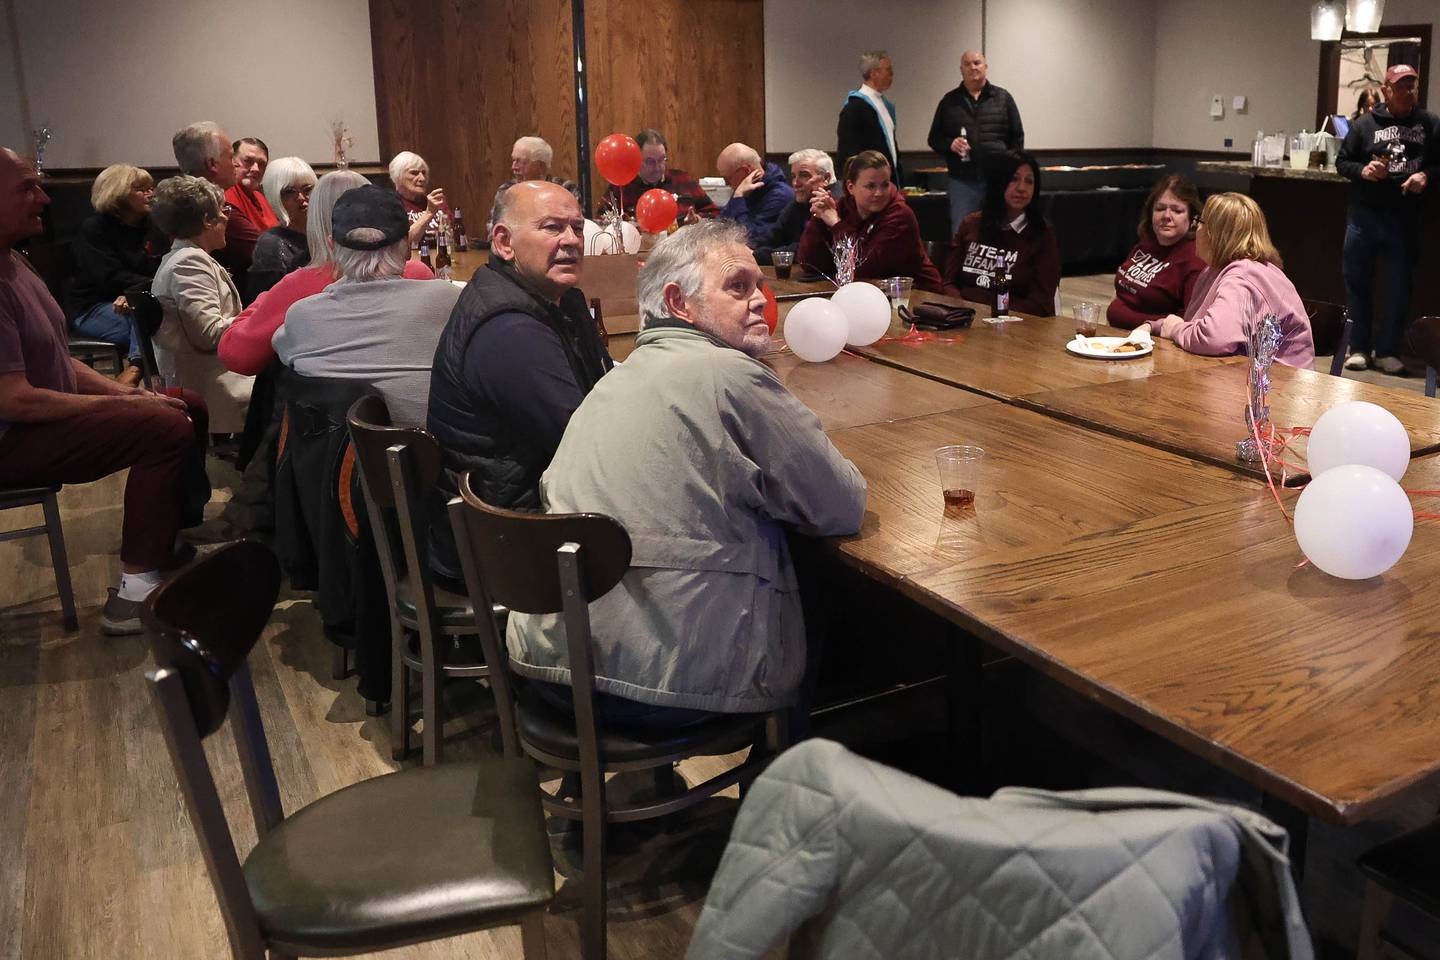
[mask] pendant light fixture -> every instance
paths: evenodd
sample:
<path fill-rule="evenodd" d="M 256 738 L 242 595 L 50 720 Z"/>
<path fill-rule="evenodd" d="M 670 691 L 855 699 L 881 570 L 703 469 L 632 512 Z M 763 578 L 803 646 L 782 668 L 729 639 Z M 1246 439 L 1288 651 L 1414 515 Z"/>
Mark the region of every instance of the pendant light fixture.
<path fill-rule="evenodd" d="M 1333 41 L 1341 39 L 1346 17 L 1345 3 L 1341 0 L 1318 0 L 1311 6 L 1311 40 Z"/>
<path fill-rule="evenodd" d="M 1384 9 L 1385 0 L 1348 0 L 1346 7 L 1346 28 L 1352 32 L 1361 33 L 1376 33 L 1380 27 Z"/>

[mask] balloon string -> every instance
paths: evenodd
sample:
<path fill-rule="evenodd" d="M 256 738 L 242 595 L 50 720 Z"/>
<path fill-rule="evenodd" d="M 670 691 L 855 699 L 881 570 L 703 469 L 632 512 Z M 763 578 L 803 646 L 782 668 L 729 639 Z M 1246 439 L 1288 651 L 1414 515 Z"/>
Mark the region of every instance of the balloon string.
<path fill-rule="evenodd" d="M 892 342 L 913 345 L 932 342 L 945 343 L 963 342 L 963 337 L 942 337 L 932 332 L 920 330 L 912 323 L 906 333 L 899 337 L 890 336 L 888 335 L 881 338 L 878 343 Z"/>
<path fill-rule="evenodd" d="M 1410 496 L 1440 496 L 1440 490 L 1406 490 L 1405 492 Z"/>

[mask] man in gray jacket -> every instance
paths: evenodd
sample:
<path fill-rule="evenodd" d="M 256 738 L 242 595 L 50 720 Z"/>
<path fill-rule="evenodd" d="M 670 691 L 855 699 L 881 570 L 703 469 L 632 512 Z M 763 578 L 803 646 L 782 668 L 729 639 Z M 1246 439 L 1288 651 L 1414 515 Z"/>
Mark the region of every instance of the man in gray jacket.
<path fill-rule="evenodd" d="M 632 542 L 632 567 L 617 587 L 591 605 L 599 712 L 610 722 L 652 725 L 687 723 L 710 713 L 764 712 L 793 704 L 807 663 L 800 598 L 786 542 L 786 528 L 812 535 L 843 535 L 858 532 L 865 507 L 866 482 L 825 436 L 817 419 L 758 358 L 769 346 L 759 271 L 741 226 L 723 221 L 703 221 L 678 231 L 657 245 L 638 278 L 638 298 L 644 324 L 632 355 L 598 383 L 572 416 L 553 460 L 541 479 L 542 500 L 548 513 L 593 511 L 613 516 L 626 527 Z M 511 614 L 507 644 L 517 672 L 536 681 L 543 697 L 563 699 L 570 679 L 563 627 L 556 616 Z"/>

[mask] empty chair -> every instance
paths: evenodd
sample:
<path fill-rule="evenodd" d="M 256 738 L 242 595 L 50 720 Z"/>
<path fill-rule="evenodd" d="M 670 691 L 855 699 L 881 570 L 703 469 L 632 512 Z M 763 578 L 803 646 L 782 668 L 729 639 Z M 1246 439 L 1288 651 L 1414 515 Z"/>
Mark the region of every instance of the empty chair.
<path fill-rule="evenodd" d="M 690 726 L 672 729 L 602 727 L 594 713 L 594 665 L 588 604 L 619 584 L 632 558 L 629 536 L 616 520 L 596 514 L 526 514 L 492 508 L 474 496 L 467 474 L 450 506 L 458 553 L 476 611 L 484 611 L 496 602 L 517 613 L 562 613 L 572 679 L 573 717 L 535 694 L 529 686 L 514 690 L 504 643 L 493 618 L 476 615 L 500 718 L 502 739 L 507 757 L 522 751 L 561 771 L 579 771 L 580 801 L 543 794 L 544 809 L 554 815 L 581 821 L 583 831 L 583 910 L 580 923 L 582 955 L 588 960 L 600 960 L 606 954 L 605 824 L 653 818 L 684 809 L 758 774 L 784 736 L 779 715 L 724 715 Z M 725 755 L 749 746 L 752 754 L 745 763 L 675 795 L 629 805 L 611 805 L 605 795 L 605 773 L 669 768 L 685 757 Z"/>
<path fill-rule="evenodd" d="M 387 597 L 392 634 L 392 754 L 396 760 L 408 755 L 411 726 L 410 695 L 412 674 L 419 673 L 422 687 L 423 755 L 426 765 L 440 761 L 443 725 L 441 683 L 445 677 L 482 678 L 490 673 L 485 664 L 470 661 L 439 638 L 475 637 L 474 614 L 468 597 L 437 587 L 427 564 L 427 517 L 424 498 L 431 494 L 441 463 L 441 451 L 433 436 L 421 429 L 393 427 L 383 398 L 369 395 L 356 401 L 348 410 L 347 421 L 360 472 Z M 504 608 L 493 612 L 503 624 Z"/>
<path fill-rule="evenodd" d="M 42 505 L 45 521 L 43 525 L 0 532 L 0 542 L 45 534 L 48 539 L 57 590 L 61 602 L 63 622 L 67 630 L 77 630 L 78 623 L 57 496 L 60 485 L 25 487 L 0 485 L 0 512 L 35 505 Z"/>
<path fill-rule="evenodd" d="M 415 768 L 352 784 L 285 816 L 246 659 L 268 621 L 281 580 L 275 555 L 259 543 L 241 540 L 211 553 L 155 591 L 145 613 L 158 669 L 146 674 L 171 756 L 236 958 L 355 955 L 519 923 L 526 958 L 544 957 L 543 913 L 553 898 L 553 869 L 531 761 L 496 757 L 477 763 Z M 243 862 L 238 857 L 202 742 L 221 727 L 234 702 L 231 725 L 259 841 Z"/>
<path fill-rule="evenodd" d="M 1426 367 L 1426 377 L 1425 392 L 1428 397 L 1436 397 L 1437 371 L 1440 367 L 1440 317 L 1434 316 L 1419 317 L 1410 325 L 1407 336 L 1411 351 L 1424 360 Z"/>
<path fill-rule="evenodd" d="M 1285 832 L 1251 811 L 1173 793 L 1127 788 L 1058 793 L 1016 788 L 1001 790 L 988 800 L 957 796 L 908 775 L 859 757 L 829 740 L 808 740 L 775 759 L 744 800 L 689 947 L 689 960 L 755 960 L 793 934 L 789 957 L 846 957 L 1097 960 L 1215 958 L 1261 956 L 1306 960 L 1314 955 L 1289 871 Z"/>

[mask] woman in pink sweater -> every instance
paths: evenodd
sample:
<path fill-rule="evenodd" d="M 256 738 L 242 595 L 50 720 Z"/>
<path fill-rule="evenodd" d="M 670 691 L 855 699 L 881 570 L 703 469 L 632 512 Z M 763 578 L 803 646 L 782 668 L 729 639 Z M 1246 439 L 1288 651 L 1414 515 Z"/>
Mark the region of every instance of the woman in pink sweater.
<path fill-rule="evenodd" d="M 238 315 L 221 337 L 217 351 L 220 361 L 230 371 L 252 376 L 263 372 L 276 358 L 271 339 L 282 326 L 289 307 L 300 300 L 320 293 L 337 279 L 330 246 L 333 208 L 342 193 L 369 183 L 361 174 L 349 170 L 332 172 L 320 178 L 311 194 L 306 232 L 311 259 L 307 266 L 286 275 Z M 405 279 L 434 279 L 434 273 L 418 261 L 409 261 L 404 270 Z"/>
<path fill-rule="evenodd" d="M 1281 257 L 1271 241 L 1263 212 L 1250 197 L 1236 193 L 1220 193 L 1209 198 L 1196 224 L 1196 251 L 1208 266 L 1197 281 L 1183 317 L 1171 314 L 1147 326 L 1157 335 L 1170 339 L 1186 351 L 1207 356 L 1231 356 L 1245 353 L 1249 330 L 1260 317 L 1272 313 L 1279 318 L 1283 337 L 1276 359 L 1286 365 L 1308 368 L 1314 363 L 1314 346 L 1308 314 L 1298 293 L 1283 271 Z"/>

